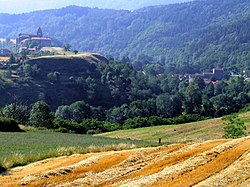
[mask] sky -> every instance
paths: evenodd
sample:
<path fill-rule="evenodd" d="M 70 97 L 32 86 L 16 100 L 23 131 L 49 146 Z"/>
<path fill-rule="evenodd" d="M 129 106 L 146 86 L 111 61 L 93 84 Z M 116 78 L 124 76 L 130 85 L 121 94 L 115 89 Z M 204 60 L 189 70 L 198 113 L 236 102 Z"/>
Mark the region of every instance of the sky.
<path fill-rule="evenodd" d="M 53 9 L 65 7 L 71 5 L 85 6 L 92 7 L 106 8 L 117 9 L 129 9 L 131 10 L 143 7 L 144 6 L 166 4 L 178 2 L 190 1 L 192 0 L 0 0 L 0 13 L 16 13 L 16 14 L 34 11 L 38 10 Z"/>

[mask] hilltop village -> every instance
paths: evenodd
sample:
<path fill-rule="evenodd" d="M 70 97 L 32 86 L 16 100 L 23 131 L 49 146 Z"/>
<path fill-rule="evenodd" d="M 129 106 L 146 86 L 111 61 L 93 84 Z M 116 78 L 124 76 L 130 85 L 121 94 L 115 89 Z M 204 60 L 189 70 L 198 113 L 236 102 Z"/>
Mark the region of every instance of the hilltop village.
<path fill-rule="evenodd" d="M 20 33 L 17 38 L 13 39 L 5 38 L 0 38 L 0 56 L 3 57 L 8 57 L 12 54 L 10 53 L 21 53 L 22 51 L 31 52 L 39 51 L 40 50 L 44 47 L 51 47 L 52 45 L 52 39 L 48 37 L 44 37 L 41 27 L 39 27 L 36 33 L 37 34 L 34 34 Z"/>

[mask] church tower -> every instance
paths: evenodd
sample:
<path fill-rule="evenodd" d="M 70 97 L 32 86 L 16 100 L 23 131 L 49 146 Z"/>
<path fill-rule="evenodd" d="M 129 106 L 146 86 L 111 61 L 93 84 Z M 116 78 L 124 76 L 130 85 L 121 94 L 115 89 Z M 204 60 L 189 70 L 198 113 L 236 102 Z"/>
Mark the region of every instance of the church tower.
<path fill-rule="evenodd" d="M 43 33 L 41 28 L 39 26 L 37 33 L 38 38 L 39 37 L 43 37 Z"/>

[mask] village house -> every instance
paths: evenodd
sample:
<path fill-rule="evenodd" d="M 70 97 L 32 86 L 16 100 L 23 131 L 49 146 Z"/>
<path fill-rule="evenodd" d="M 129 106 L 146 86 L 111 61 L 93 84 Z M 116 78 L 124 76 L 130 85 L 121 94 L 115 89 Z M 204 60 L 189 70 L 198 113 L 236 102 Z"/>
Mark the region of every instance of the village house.
<path fill-rule="evenodd" d="M 18 37 L 17 39 L 16 37 L 16 45 L 18 46 L 19 50 L 20 51 L 25 50 L 30 51 L 34 51 L 34 47 L 30 48 L 29 46 L 24 46 L 28 43 L 32 43 L 37 48 L 47 47 L 51 47 L 51 43 L 52 43 L 51 39 L 47 37 L 44 37 L 43 34 L 42 29 L 39 27 L 36 34 L 24 34 L 20 33 Z"/>
<path fill-rule="evenodd" d="M 224 69 L 220 68 L 213 68 L 212 72 L 204 72 L 203 74 L 203 78 L 206 79 L 213 79 L 217 81 L 221 81 L 223 79 L 224 75 Z"/>
<path fill-rule="evenodd" d="M 203 79 L 206 85 L 207 85 L 212 82 L 214 84 L 215 84 L 221 81 L 222 79 L 223 81 L 224 75 L 224 69 L 220 68 L 212 68 L 214 69 L 210 72 L 204 72 L 201 74 L 192 74 L 186 75 L 181 77 L 180 80 L 187 80 L 188 83 L 189 81 L 189 83 L 193 81 L 196 77 L 199 77 Z"/>

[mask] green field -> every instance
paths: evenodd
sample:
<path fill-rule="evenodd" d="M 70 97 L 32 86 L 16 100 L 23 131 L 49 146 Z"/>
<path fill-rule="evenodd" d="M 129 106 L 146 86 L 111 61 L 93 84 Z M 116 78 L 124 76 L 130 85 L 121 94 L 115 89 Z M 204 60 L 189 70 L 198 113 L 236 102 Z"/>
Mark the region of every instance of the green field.
<path fill-rule="evenodd" d="M 158 142 L 159 138 L 161 138 L 163 143 L 174 143 L 181 142 L 198 141 L 202 141 L 215 139 L 219 139 L 223 138 L 224 130 L 223 128 L 225 121 L 221 120 L 221 118 L 216 118 L 218 119 L 213 119 L 202 121 L 184 124 L 178 125 L 158 126 L 150 127 L 135 129 L 126 130 L 111 132 L 97 135 L 102 137 L 119 138 L 127 138 L 135 140 L 142 140 L 151 142 L 156 143 Z M 250 131 L 250 112 L 246 112 L 239 115 L 239 116 L 244 122 L 247 127 L 247 131 L 249 135 Z"/>
<path fill-rule="evenodd" d="M 158 126 L 136 129 L 125 130 L 106 133 L 95 136 L 57 133 L 46 130 L 36 130 L 18 133 L 12 133 L 0 132 L 0 140 L 1 144 L 0 149 L 0 171 L 2 165 L 6 168 L 10 168 L 21 165 L 25 165 L 29 163 L 48 158 L 77 153 L 99 152 L 101 151 L 118 150 L 153 145 L 157 145 L 159 138 L 161 138 L 163 143 L 178 143 L 196 141 L 202 141 L 223 138 L 223 129 L 225 121 L 221 120 L 221 118 L 207 120 L 179 125 Z M 246 123 L 248 135 L 250 132 L 250 112 L 242 113 L 238 116 Z"/>
<path fill-rule="evenodd" d="M 15 166 L 28 164 L 29 163 L 47 158 L 65 155 L 69 155 L 75 153 L 82 153 L 104 151 L 108 150 L 125 149 L 135 146 L 142 146 L 147 145 L 145 142 L 141 141 L 126 140 L 97 137 L 87 135 L 67 134 L 57 133 L 49 131 L 30 131 L 28 132 L 14 133 L 10 133 L 0 132 L 0 140 L 1 144 L 0 149 L 0 166 L 2 165 L 6 168 L 10 168 Z"/>

